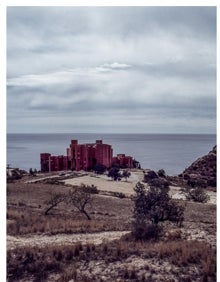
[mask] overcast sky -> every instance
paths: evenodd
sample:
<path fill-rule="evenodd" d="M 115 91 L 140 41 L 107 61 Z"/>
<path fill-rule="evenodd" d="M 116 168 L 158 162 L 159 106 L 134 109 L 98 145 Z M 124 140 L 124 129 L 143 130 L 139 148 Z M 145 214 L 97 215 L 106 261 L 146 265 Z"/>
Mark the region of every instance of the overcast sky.
<path fill-rule="evenodd" d="M 55 132 L 148 133 L 216 133 L 216 7 L 25 7 L 7 7 L 7 132 L 40 132 L 45 133 Z"/>

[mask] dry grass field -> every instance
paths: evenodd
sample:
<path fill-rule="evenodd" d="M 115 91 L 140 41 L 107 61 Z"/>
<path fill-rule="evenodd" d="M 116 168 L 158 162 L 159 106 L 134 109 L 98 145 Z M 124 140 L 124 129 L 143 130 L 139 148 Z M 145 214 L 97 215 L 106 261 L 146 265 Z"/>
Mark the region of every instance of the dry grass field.
<path fill-rule="evenodd" d="M 203 204 L 180 200 L 185 206 L 185 219 L 182 227 L 178 229 L 170 224 L 166 224 L 164 234 L 159 241 L 137 242 L 130 235 L 132 217 L 133 203 L 130 198 L 131 191 L 124 193 L 126 197 L 120 198 L 116 192 L 124 192 L 125 185 L 135 186 L 135 181 L 140 180 L 138 176 L 127 182 L 113 182 L 99 178 L 100 193 L 92 195 L 93 200 L 92 205 L 87 208 L 92 220 L 87 220 L 85 216 L 74 208 L 71 204 L 61 203 L 46 215 L 44 213 L 47 206 L 45 202 L 50 196 L 51 192 L 67 194 L 70 188 L 70 184 L 26 183 L 29 179 L 23 178 L 7 185 L 7 281 L 57 281 L 61 282 L 72 281 L 216 281 L 216 205 L 211 203 Z M 72 185 L 87 184 L 83 182 L 83 177 L 78 177 Z M 107 182 L 114 186 L 108 189 Z M 98 186 L 96 182 L 91 181 L 90 183 Z M 96 179 L 94 176 L 89 179 Z"/>

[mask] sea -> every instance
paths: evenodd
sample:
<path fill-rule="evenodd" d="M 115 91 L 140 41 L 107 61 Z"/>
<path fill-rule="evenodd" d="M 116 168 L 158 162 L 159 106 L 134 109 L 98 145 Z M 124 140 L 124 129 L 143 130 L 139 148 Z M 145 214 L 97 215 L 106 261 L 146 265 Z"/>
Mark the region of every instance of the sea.
<path fill-rule="evenodd" d="M 109 144 L 112 146 L 114 155 L 121 153 L 132 156 L 135 159 L 140 162 L 142 169 L 152 169 L 156 171 L 160 169 L 164 169 L 166 174 L 172 176 L 178 175 L 187 167 L 198 158 L 207 154 L 216 144 L 216 134 L 113 134 L 93 133 L 37 134 L 15 134 L 9 133 L 7 136 L 7 163 L 10 167 L 23 169 L 29 171 L 30 168 L 40 170 L 40 153 L 50 153 L 53 155 L 66 155 L 66 148 L 68 148 L 72 139 L 77 139 L 79 143 L 95 143 L 95 141 L 101 139 L 105 144 Z"/>

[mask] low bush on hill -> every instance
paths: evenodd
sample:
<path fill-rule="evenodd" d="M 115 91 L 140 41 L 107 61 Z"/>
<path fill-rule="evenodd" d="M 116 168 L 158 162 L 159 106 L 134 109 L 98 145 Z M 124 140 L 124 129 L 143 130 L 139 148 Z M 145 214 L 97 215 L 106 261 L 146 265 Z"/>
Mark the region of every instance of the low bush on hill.
<path fill-rule="evenodd" d="M 150 183 L 150 188 L 141 183 L 137 183 L 137 184 L 134 190 L 135 194 L 132 198 L 134 205 L 133 215 L 134 219 L 133 224 L 133 234 L 135 238 L 139 240 L 158 239 L 163 229 L 163 222 L 169 221 L 181 226 L 184 218 L 184 207 L 180 205 L 176 202 L 172 200 L 168 193 L 170 187 L 164 184 L 162 186 L 161 183 L 158 179 L 153 179 Z"/>

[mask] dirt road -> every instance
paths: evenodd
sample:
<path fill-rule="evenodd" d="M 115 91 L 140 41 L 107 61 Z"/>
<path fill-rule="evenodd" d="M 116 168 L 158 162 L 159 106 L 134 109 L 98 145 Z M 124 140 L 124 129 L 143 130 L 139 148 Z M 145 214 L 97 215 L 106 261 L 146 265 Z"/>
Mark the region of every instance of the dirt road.
<path fill-rule="evenodd" d="M 66 244 L 66 245 L 74 243 L 80 243 L 85 244 L 89 243 L 97 245 L 102 243 L 106 241 L 112 241 L 118 239 L 122 236 L 130 232 L 131 231 L 112 231 L 110 232 L 104 232 L 90 233 L 84 234 L 86 233 L 74 234 L 59 234 L 50 236 L 46 235 L 19 236 L 13 237 L 15 236 L 7 236 L 7 249 L 10 250 L 20 247 L 28 246 L 32 246 L 44 247 L 48 245 L 62 245 Z"/>

